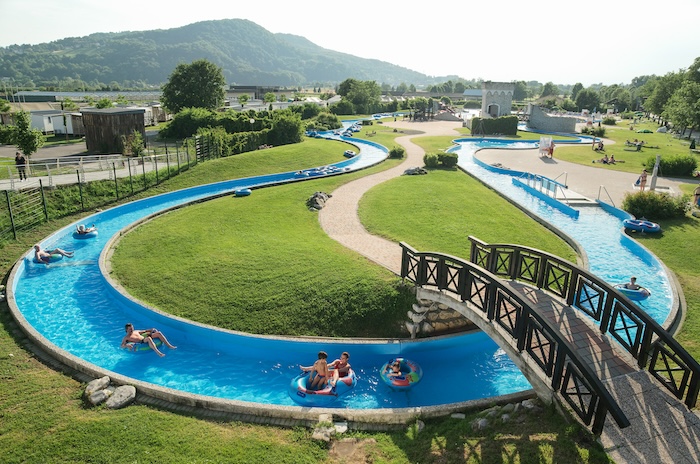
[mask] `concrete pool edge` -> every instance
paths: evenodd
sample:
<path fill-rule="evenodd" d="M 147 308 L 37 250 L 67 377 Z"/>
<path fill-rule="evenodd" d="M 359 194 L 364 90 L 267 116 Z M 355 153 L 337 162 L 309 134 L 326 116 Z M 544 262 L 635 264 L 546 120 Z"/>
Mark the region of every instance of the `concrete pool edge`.
<path fill-rule="evenodd" d="M 292 426 L 316 423 L 320 414 L 330 414 L 334 417 L 351 422 L 354 429 L 386 429 L 412 423 L 415 419 L 444 417 L 453 413 L 487 408 L 496 405 L 522 401 L 536 396 L 532 389 L 510 394 L 442 405 L 401 408 L 367 409 L 323 408 L 273 405 L 225 399 L 183 392 L 141 381 L 97 366 L 73 355 L 50 342 L 28 323 L 17 307 L 13 291 L 8 291 L 7 302 L 12 318 L 28 341 L 22 345 L 39 359 L 53 369 L 60 371 L 83 383 L 106 376 L 116 385 L 131 385 L 137 388 L 137 403 L 151 405 L 173 412 L 206 418 L 236 420 L 262 424 Z M 22 258 L 13 267 L 10 278 L 19 271 Z"/>

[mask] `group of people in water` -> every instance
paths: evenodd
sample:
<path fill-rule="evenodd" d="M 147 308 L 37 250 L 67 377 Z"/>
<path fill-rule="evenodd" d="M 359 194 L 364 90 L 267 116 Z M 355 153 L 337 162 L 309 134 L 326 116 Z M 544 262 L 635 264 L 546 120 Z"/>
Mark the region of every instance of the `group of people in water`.
<path fill-rule="evenodd" d="M 40 245 L 36 244 L 34 247 L 34 261 L 38 263 L 48 265 L 52 260 L 52 255 L 59 255 L 64 257 L 73 258 L 75 252 L 71 251 L 67 251 L 57 247 L 50 249 L 42 249 Z M 81 224 L 76 226 L 76 233 L 80 235 L 87 234 L 98 231 L 94 224 L 90 227 Z"/>
<path fill-rule="evenodd" d="M 351 366 L 349 362 L 349 354 L 347 351 L 343 352 L 339 358 L 330 363 L 327 362 L 328 354 L 324 351 L 319 351 L 318 358 L 312 366 L 299 366 L 305 372 L 309 372 L 309 379 L 308 388 L 315 390 L 320 390 L 329 385 L 334 388 L 338 380 L 342 377 L 346 377 L 349 373 Z"/>

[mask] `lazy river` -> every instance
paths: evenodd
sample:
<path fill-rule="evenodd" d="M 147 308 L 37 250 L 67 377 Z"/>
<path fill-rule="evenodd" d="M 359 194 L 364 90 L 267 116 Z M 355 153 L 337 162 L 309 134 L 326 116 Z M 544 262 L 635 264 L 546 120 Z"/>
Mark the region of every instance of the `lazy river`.
<path fill-rule="evenodd" d="M 373 165 L 386 158 L 386 149 L 371 142 L 352 140 L 361 150 L 358 156 L 335 164 L 336 169 L 307 170 L 308 176 L 292 172 L 221 182 L 169 193 L 123 205 L 95 214 L 81 221 L 98 225 L 101 234 L 93 240 L 73 240 L 74 224 L 59 230 L 41 243 L 44 248 L 58 247 L 75 250 L 77 257 L 46 267 L 32 263 L 30 252 L 19 262 L 10 285 L 22 317 L 42 336 L 58 348 L 101 368 L 163 387 L 195 394 L 254 403 L 289 406 L 295 405 L 286 392 L 290 381 L 299 371 L 298 364 L 312 364 L 318 350 L 324 349 L 332 360 L 346 350 L 352 355 L 350 361 L 359 378 L 358 387 L 329 407 L 360 409 L 393 408 L 446 404 L 518 392 L 529 388 L 527 381 L 497 345 L 482 333 L 444 337 L 428 341 L 316 340 L 250 336 L 183 321 L 143 308 L 113 289 L 102 275 L 97 264 L 106 242 L 123 228 L 161 210 L 211 196 L 230 193 L 234 190 L 302 180 L 315 176 L 332 175 Z M 559 218 L 561 214 L 517 188 L 511 188 L 510 177 L 491 173 L 473 163 L 471 155 L 480 145 L 471 141 L 459 144 L 460 165 L 575 237 L 587 251 L 592 270 L 615 283 L 634 273 L 645 284 L 655 278 L 661 283 L 650 286 L 653 296 L 644 305 L 659 320 L 663 320 L 670 309 L 668 283 L 662 268 L 639 247 L 632 246 L 620 234 L 620 219 L 595 207 L 600 216 L 590 219 L 596 230 L 581 226 L 587 221 L 567 222 Z M 178 348 L 162 359 L 149 352 L 136 354 L 118 348 L 127 320 L 139 328 L 159 327 Z M 424 372 L 423 380 L 410 391 L 392 391 L 380 380 L 379 367 L 398 355 L 419 362 Z M 600 249 L 599 234 L 603 234 L 608 245 Z M 451 382 L 446 386 L 443 374 L 451 371 Z M 610 224 L 601 230 L 602 220 Z M 462 369 L 452 368 L 457 361 Z"/>

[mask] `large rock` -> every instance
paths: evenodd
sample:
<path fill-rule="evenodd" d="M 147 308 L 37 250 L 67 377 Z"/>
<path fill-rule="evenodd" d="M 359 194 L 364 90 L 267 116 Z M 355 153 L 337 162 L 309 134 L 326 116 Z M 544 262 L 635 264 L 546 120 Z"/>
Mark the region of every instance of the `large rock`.
<path fill-rule="evenodd" d="M 117 387 L 111 397 L 106 401 L 105 406 L 111 409 L 117 409 L 125 407 L 132 403 L 134 401 L 136 394 L 136 388 L 130 385 L 126 385 Z"/>
<path fill-rule="evenodd" d="M 104 389 L 109 386 L 110 382 L 110 378 L 107 376 L 103 376 L 105 377 L 95 379 L 87 384 L 85 391 L 85 397 L 89 397 L 96 392 Z"/>
<path fill-rule="evenodd" d="M 113 392 L 107 389 L 103 389 L 95 392 L 89 395 L 88 400 L 93 406 L 96 406 L 103 403 L 110 397 Z"/>
<path fill-rule="evenodd" d="M 315 192 L 306 202 L 308 208 L 313 211 L 318 211 L 324 207 L 327 200 L 333 196 L 328 194 L 324 192 Z"/>

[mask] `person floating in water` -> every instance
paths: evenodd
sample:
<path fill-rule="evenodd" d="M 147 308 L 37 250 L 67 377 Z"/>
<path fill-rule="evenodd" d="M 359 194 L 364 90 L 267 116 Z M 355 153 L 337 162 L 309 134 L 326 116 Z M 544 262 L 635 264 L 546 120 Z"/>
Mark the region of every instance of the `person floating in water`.
<path fill-rule="evenodd" d="M 303 372 L 310 372 L 309 377 L 310 384 L 309 389 L 323 389 L 328 381 L 329 375 L 327 360 L 327 353 L 321 350 L 318 354 L 318 358 L 312 366 L 304 367 L 306 366 L 300 366 Z"/>
<path fill-rule="evenodd" d="M 340 358 L 333 361 L 332 363 L 328 364 L 329 369 L 332 369 L 332 378 L 330 381 L 330 385 L 334 388 L 339 378 L 348 376 L 351 366 L 349 362 L 349 352 L 343 352 Z"/>
<path fill-rule="evenodd" d="M 94 224 L 90 227 L 86 227 L 86 226 L 82 224 L 77 226 L 76 227 L 76 232 L 81 235 L 84 235 L 93 232 L 97 231 L 97 229 Z"/>
<path fill-rule="evenodd" d="M 48 265 L 51 260 L 51 256 L 56 254 L 70 258 L 74 257 L 73 256 L 73 252 L 66 251 L 59 248 L 55 248 L 51 250 L 42 250 L 39 244 L 34 246 L 35 254 L 35 260 L 36 262 Z"/>
<path fill-rule="evenodd" d="M 135 330 L 132 323 L 126 323 L 125 328 L 126 334 L 122 340 L 121 345 L 122 348 L 128 348 L 132 350 L 136 347 L 137 344 L 146 344 L 161 357 L 166 356 L 157 347 L 154 342 L 154 340 L 161 340 L 169 349 L 176 349 L 177 347 L 171 344 L 163 334 L 155 328 L 143 330 Z"/>
<path fill-rule="evenodd" d="M 630 282 L 624 284 L 624 288 L 631 290 L 638 290 L 641 288 L 640 286 L 636 284 L 636 277 L 632 276 L 634 277 L 630 277 Z"/>

